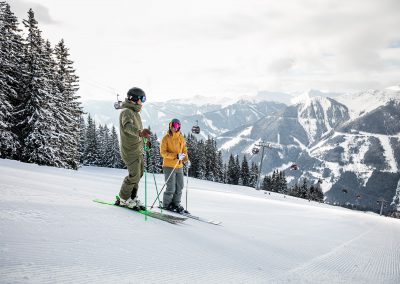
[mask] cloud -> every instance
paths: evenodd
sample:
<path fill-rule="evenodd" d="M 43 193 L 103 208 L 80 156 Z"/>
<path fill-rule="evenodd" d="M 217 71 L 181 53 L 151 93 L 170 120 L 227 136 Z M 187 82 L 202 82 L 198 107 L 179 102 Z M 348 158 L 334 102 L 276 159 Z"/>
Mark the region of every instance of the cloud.
<path fill-rule="evenodd" d="M 154 90 L 153 96 L 169 94 L 180 98 L 197 93 L 230 95 L 235 92 L 248 93 L 264 90 L 279 91 L 299 91 L 315 88 L 336 91 L 347 91 L 359 88 L 380 88 L 399 83 L 400 37 L 398 32 L 400 0 L 382 0 L 376 1 L 354 0 L 341 1 L 333 0 L 222 0 L 184 1 L 180 0 L 126 1 L 111 1 L 89 0 L 80 1 L 46 0 L 11 0 L 12 10 L 20 9 L 23 19 L 31 6 L 34 10 L 40 23 L 46 23 L 45 31 L 54 41 L 61 37 L 66 38 L 82 80 L 89 77 L 121 89 L 129 89 L 132 79 L 138 85 Z M 61 30 L 57 25 L 57 20 L 64 22 Z"/>
<path fill-rule="evenodd" d="M 295 59 L 293 58 L 287 57 L 285 58 L 280 58 L 275 60 L 269 64 L 269 68 L 272 72 L 277 73 L 283 73 L 288 71 L 293 67 L 295 63 Z"/>
<path fill-rule="evenodd" d="M 33 11 L 34 11 L 36 20 L 41 24 L 56 25 L 60 23 L 59 21 L 54 20 L 51 16 L 48 8 L 42 4 L 31 1 L 13 0 L 9 0 L 11 8 L 12 11 L 21 19 L 26 19 L 27 17 L 27 13 L 31 7 Z"/>

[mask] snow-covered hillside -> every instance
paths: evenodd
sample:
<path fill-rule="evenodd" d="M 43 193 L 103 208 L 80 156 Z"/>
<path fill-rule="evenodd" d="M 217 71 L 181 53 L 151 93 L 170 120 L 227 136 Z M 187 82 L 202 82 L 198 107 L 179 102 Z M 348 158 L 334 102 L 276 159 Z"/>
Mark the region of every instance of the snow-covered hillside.
<path fill-rule="evenodd" d="M 0 159 L 0 283 L 112 283 L 289 283 L 400 283 L 400 221 L 378 216 L 274 194 L 269 195 L 249 188 L 189 179 L 189 210 L 198 215 L 223 221 L 221 227 L 188 219 L 182 225 L 174 225 L 144 216 L 131 211 L 92 202 L 94 198 L 113 199 L 126 172 L 122 170 L 87 167 L 74 171 L 45 167 Z M 148 179 L 148 202 L 153 201 L 155 191 L 152 175 Z M 144 181 L 143 177 L 140 192 L 144 201 Z M 156 175 L 158 186 L 162 185 L 163 177 Z"/>
<path fill-rule="evenodd" d="M 348 107 L 350 116 L 353 120 L 371 111 L 380 106 L 387 104 L 391 100 L 400 101 L 400 90 L 393 87 L 391 87 L 384 90 L 371 90 L 354 93 L 348 94 L 344 94 L 334 98 L 338 101 L 342 103 Z"/>

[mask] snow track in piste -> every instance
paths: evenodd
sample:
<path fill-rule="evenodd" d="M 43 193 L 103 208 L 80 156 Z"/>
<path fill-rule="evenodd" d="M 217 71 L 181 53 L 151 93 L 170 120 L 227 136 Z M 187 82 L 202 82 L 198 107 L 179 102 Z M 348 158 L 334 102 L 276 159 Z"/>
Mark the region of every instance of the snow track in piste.
<path fill-rule="evenodd" d="M 0 283 L 146 283 L 158 282 L 193 283 L 259 282 L 265 275 L 255 261 L 249 260 L 244 264 L 243 259 L 237 257 L 238 252 L 246 258 L 251 258 L 251 252 L 247 252 L 230 233 L 222 232 L 223 236 L 215 236 L 220 228 L 202 223 L 195 223 L 185 227 L 172 227 L 167 223 L 152 219 L 145 221 L 145 216 L 134 214 L 127 210 L 117 210 L 113 207 L 102 207 L 90 205 L 92 209 L 84 210 L 77 204 L 70 205 L 25 203 L 23 207 L 15 203 L 1 204 L 0 216 L 5 216 L 3 224 L 8 228 L 8 232 L 3 234 L 3 243 L 0 247 Z M 144 233 L 141 240 L 129 243 L 129 235 L 137 234 L 138 229 Z M 195 239 L 199 233 L 214 238 L 205 238 L 194 245 L 186 240 Z M 145 230 L 165 232 L 161 235 L 148 235 Z M 233 242 L 236 246 L 221 243 L 221 240 Z M 71 216 L 64 220 L 64 213 L 71 211 Z M 121 238 L 116 232 L 122 230 L 126 232 Z M 83 216 L 76 215 L 78 210 Z M 110 222 L 114 218 L 119 221 Z M 163 243 L 161 251 L 159 243 Z M 118 246 L 124 242 L 124 247 Z"/>
<path fill-rule="evenodd" d="M 400 235 L 400 229 L 392 224 L 377 224 L 370 229 L 360 234 L 354 238 L 334 248 L 328 253 L 319 256 L 299 266 L 292 269 L 283 275 L 269 279 L 269 283 L 286 283 L 290 282 L 303 283 L 391 283 L 395 284 L 400 283 L 400 248 L 397 240 Z M 365 250 L 366 244 L 369 249 Z"/>
<path fill-rule="evenodd" d="M 251 261 L 245 267 L 242 260 L 237 260 L 229 253 L 229 248 L 206 242 L 197 246 L 186 246 L 176 247 L 176 242 L 172 243 L 162 239 L 165 245 L 161 256 L 159 250 L 148 244 L 144 250 L 136 249 L 133 244 L 123 249 L 118 246 L 118 241 L 103 242 L 104 249 L 99 249 L 98 243 L 91 244 L 79 239 L 59 242 L 47 239 L 33 241 L 19 241 L 9 242 L 8 249 L 16 252 L 17 256 L 13 255 L 1 260 L 0 277 L 2 283 L 129 283 L 166 283 L 170 282 L 179 283 L 230 283 L 235 282 L 260 281 L 264 276 Z M 135 252 L 145 259 L 140 260 L 135 257 Z M 160 223 L 156 226 L 171 226 L 168 224 Z M 62 252 L 58 250 L 62 247 L 67 248 Z M 23 251 L 23 261 L 19 256 Z M 61 252 L 64 258 L 59 258 Z M 113 226 L 111 230 L 117 230 Z"/>

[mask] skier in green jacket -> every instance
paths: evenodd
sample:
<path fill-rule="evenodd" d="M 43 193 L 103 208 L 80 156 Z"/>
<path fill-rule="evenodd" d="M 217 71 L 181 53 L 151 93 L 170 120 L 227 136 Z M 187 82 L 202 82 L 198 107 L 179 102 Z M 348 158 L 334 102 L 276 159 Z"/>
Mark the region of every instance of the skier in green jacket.
<path fill-rule="evenodd" d="M 120 114 L 119 124 L 120 128 L 120 149 L 122 159 L 127 167 L 129 174 L 123 181 L 119 194 L 119 199 L 115 204 L 137 210 L 144 210 L 146 209 L 138 198 L 137 194 L 140 180 L 143 175 L 144 169 L 144 158 L 143 156 L 144 138 L 149 138 L 151 134 L 149 129 L 143 128 L 140 113 L 142 106 L 146 99 L 144 91 L 139 88 L 134 87 L 128 91 L 126 100 L 122 105 L 123 110 Z"/>

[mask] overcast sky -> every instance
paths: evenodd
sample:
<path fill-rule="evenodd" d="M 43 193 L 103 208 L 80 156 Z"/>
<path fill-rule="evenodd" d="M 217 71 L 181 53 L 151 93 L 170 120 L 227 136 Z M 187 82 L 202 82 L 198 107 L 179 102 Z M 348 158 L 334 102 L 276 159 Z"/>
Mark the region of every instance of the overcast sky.
<path fill-rule="evenodd" d="M 115 0 L 111 1 L 95 0 L 9 0 L 12 10 L 20 20 L 26 17 L 29 8 L 33 8 L 44 37 L 49 39 L 55 45 L 62 37 L 70 50 L 71 56 L 80 77 L 80 94 L 84 100 L 93 99 L 115 99 L 114 90 L 124 96 L 130 87 L 137 86 L 144 89 L 150 101 L 192 97 L 196 95 L 225 97 L 254 95 L 260 91 L 302 92 L 310 88 L 338 92 L 348 92 L 373 88 L 378 89 L 400 84 L 400 0 L 240 0 L 179 0 Z"/>

